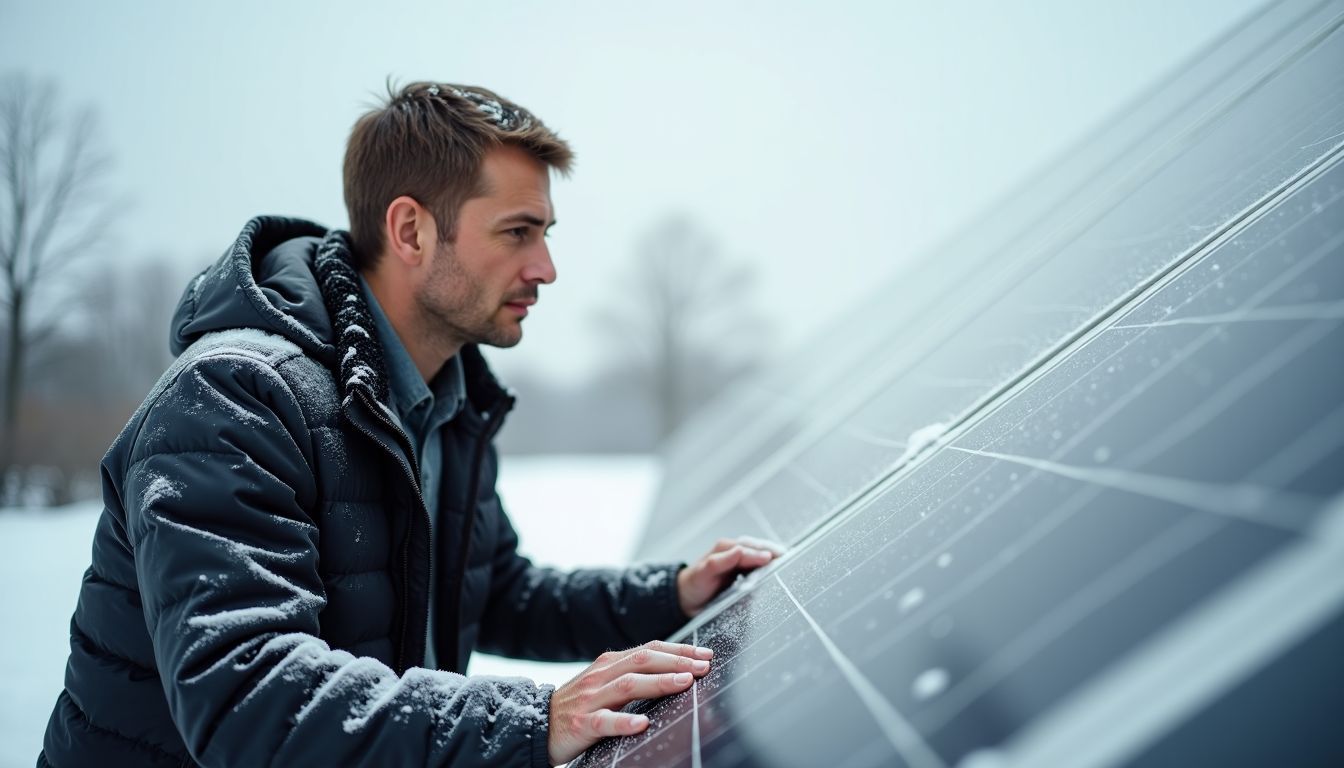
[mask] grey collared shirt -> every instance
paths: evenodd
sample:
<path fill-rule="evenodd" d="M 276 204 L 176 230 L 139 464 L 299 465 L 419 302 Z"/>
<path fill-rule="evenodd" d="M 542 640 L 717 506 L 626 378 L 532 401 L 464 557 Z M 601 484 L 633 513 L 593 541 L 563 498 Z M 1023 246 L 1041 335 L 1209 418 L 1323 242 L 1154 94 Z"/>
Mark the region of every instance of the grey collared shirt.
<path fill-rule="evenodd" d="M 465 402 L 465 381 L 460 357 L 451 357 L 427 384 L 366 282 L 361 279 L 361 286 L 374 321 L 375 332 L 383 349 L 388 372 L 392 410 L 409 438 L 418 464 L 422 494 L 429 512 L 432 556 L 438 552 L 439 499 L 443 457 L 441 431 L 461 410 Z M 434 650 L 434 629 L 437 618 L 437 577 L 431 580 L 429 602 L 429 640 L 426 650 L 426 667 L 437 668 Z"/>

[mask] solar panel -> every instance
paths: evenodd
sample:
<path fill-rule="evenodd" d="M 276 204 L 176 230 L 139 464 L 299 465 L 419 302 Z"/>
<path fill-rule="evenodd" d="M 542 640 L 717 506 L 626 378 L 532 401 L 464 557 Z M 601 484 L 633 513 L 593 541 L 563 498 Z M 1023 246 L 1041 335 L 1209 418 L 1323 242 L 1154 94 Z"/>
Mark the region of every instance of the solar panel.
<path fill-rule="evenodd" d="M 709 511 L 663 553 L 693 554 L 713 535 L 753 532 L 798 543 L 786 558 L 742 581 L 674 639 L 715 648 L 713 671 L 684 694 L 631 706 L 651 717 L 648 732 L 594 746 L 576 766 L 988 766 L 1216 764 L 1321 764 L 1344 755 L 1336 714 L 1344 709 L 1344 352 L 1344 3 L 1276 5 L 1206 57 L 1221 67 L 1195 120 L 1153 120 L 1141 162 L 1105 172 L 1063 213 L 1033 220 L 1051 231 L 1013 234 L 1002 265 L 965 286 L 923 339 L 923 326 L 888 329 L 886 357 L 833 393 L 843 405 L 794 400 L 808 412 L 789 421 L 787 385 L 770 407 L 745 408 L 750 397 L 725 400 L 739 430 L 766 413 L 760 441 L 735 447 L 737 481 L 722 471 L 659 513 L 703 502 Z M 684 455 L 667 482 L 702 465 Z M 944 418 L 911 448 L 903 437 Z M 712 443 L 713 427 L 687 441 Z"/>
<path fill-rule="evenodd" d="M 911 299 L 908 313 L 894 312 L 895 328 L 874 323 L 885 335 L 885 348 L 865 352 L 864 364 L 841 364 L 813 358 L 836 345 L 816 344 L 804 358 L 816 369 L 846 378 L 843 384 L 802 376 L 795 363 L 785 376 L 803 379 L 799 387 L 773 399 L 755 427 L 734 423 L 723 441 L 736 455 L 704 449 L 703 472 L 669 467 L 667 483 L 640 555 L 649 558 L 691 557 L 716 537 L 745 532 L 793 543 L 908 457 L 912 439 L 963 417 L 1071 335 L 1074 330 L 1218 235 L 1221 229 L 1328 149 L 1319 139 L 1344 131 L 1344 44 L 1326 8 L 1318 7 L 1303 20 L 1297 11 L 1268 43 L 1261 34 L 1225 46 L 1237 52 L 1233 70 L 1212 87 L 1203 73 L 1185 78 L 1206 86 L 1205 97 L 1164 123 L 1166 132 L 1137 143 L 1068 196 L 1070 201 L 1007 242 L 969 244 L 933 260 L 905 291 L 886 292 Z M 1150 100 L 1165 109 L 1165 97 Z"/>
<path fill-rule="evenodd" d="M 1157 664 L 1135 653 L 1186 631 L 1226 593 L 1252 589 L 1284 568 L 1312 565 L 1311 589 L 1325 594 L 1318 609 L 1268 649 L 1340 619 L 1344 596 L 1344 505 L 1329 506 L 1344 481 L 1344 229 L 1344 168 L 1336 151 L 1326 166 L 1271 209 L 1074 346 L 975 420 L 948 436 L 923 461 L 836 522 L 683 638 L 716 649 L 716 669 L 693 690 L 652 707 L 650 733 L 610 744 L 581 764 L 675 765 L 690 760 L 697 738 L 700 764 L 814 765 L 834 761 L 840 744 L 856 765 L 947 765 L 1010 739 L 1113 663 Z M 1268 601 L 1256 606 L 1257 622 L 1269 624 L 1297 608 Z M 1285 718 L 1298 701 L 1279 699 L 1272 713 Z M 1339 688 L 1338 678 L 1315 680 L 1317 688 Z"/>

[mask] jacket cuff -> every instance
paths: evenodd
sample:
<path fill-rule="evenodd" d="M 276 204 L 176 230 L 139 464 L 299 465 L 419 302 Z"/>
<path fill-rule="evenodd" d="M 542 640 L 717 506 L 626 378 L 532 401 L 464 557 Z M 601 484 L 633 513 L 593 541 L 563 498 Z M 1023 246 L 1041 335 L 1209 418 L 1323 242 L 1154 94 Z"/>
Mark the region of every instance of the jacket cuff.
<path fill-rule="evenodd" d="M 540 685 L 537 701 L 538 708 L 541 712 L 541 716 L 531 734 L 531 748 L 530 765 L 534 768 L 550 768 L 548 744 L 550 718 L 549 713 L 551 698 L 555 690 L 553 686 L 547 685 Z"/>
<path fill-rule="evenodd" d="M 688 566 L 686 562 L 669 565 L 670 576 L 667 580 L 661 599 L 667 605 L 663 612 L 671 626 L 662 636 L 670 636 L 692 619 L 680 607 L 677 577 L 682 569 Z"/>

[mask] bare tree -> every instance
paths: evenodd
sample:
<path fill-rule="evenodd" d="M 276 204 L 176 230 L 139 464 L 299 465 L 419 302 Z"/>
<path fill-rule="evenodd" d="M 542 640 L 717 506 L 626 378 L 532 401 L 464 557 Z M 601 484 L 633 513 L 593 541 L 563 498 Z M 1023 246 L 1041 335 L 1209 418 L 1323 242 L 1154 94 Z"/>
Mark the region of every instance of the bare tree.
<path fill-rule="evenodd" d="M 639 241 L 632 262 L 613 293 L 620 298 L 600 314 L 597 320 L 618 339 L 618 351 L 640 371 L 657 416 L 660 437 L 666 438 L 702 404 L 734 379 L 756 366 L 768 342 L 765 325 L 753 307 L 754 273 L 748 264 L 729 261 L 713 237 L 684 215 L 672 215 L 655 224 Z"/>
<path fill-rule="evenodd" d="M 59 320 L 59 314 L 39 315 L 35 298 L 50 285 L 53 276 L 92 250 L 104 239 L 113 215 L 112 206 L 103 193 L 100 182 L 109 165 L 109 157 L 96 148 L 94 112 L 85 108 L 67 117 L 59 113 L 54 91 L 16 73 L 0 79 L 0 302 L 6 319 L 3 378 L 3 402 L 0 406 L 0 478 L 6 476 L 14 459 L 19 412 L 30 350 L 51 334 Z"/>

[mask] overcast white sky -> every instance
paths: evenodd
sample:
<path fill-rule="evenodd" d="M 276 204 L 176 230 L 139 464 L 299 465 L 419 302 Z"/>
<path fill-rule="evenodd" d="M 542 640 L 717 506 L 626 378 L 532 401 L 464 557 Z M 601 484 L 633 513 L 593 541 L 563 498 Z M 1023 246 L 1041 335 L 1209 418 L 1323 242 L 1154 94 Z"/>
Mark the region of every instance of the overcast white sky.
<path fill-rule="evenodd" d="M 524 344 L 492 356 L 505 371 L 529 368 L 573 381 L 591 370 L 608 338 L 594 333 L 592 317 L 599 304 L 625 289 L 616 279 L 640 234 L 669 212 L 686 212 L 718 238 L 725 252 L 758 266 L 757 308 L 776 326 L 772 349 L 802 340 L 815 325 L 851 305 L 1072 142 L 1262 3 L 1258 0 L 1063 0 L 896 3 L 679 2 L 675 3 L 407 2 L 384 6 L 366 2 L 0 2 L 0 71 L 23 70 L 53 82 L 66 102 L 95 104 L 116 164 L 114 182 L 130 204 L 117 239 L 124 254 L 162 253 L 199 264 L 220 253 L 246 219 L 261 212 L 297 215 L 344 227 L 340 164 L 348 128 L 389 76 L 486 85 L 527 106 L 572 143 L 579 157 L 575 176 L 553 188 L 559 221 L 550 243 L 560 276 L 528 320 Z"/>

